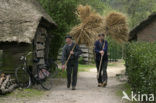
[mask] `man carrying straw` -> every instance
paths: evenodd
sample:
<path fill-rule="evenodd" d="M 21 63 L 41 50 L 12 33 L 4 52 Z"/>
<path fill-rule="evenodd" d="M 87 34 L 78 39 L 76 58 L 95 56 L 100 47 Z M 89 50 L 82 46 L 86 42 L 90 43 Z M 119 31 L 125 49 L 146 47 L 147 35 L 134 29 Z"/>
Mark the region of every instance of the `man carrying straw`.
<path fill-rule="evenodd" d="M 95 44 L 94 52 L 95 50 L 96 56 L 95 60 L 97 69 L 98 76 L 97 74 L 98 87 L 105 87 L 107 84 L 107 71 L 108 57 L 107 52 L 108 48 L 108 44 L 106 40 L 104 40 L 104 34 L 98 34 L 98 39 L 95 43 L 94 46 Z"/>
<path fill-rule="evenodd" d="M 67 73 L 67 88 L 70 88 L 71 82 L 72 79 L 72 90 L 75 90 L 76 88 L 77 80 L 78 64 L 78 58 L 79 56 L 82 52 L 77 44 L 74 49 L 73 51 L 73 48 L 75 44 L 74 42 L 73 44 L 72 37 L 68 35 L 64 38 L 66 39 L 66 43 L 64 47 L 63 47 L 62 62 L 62 69 L 65 69 L 66 67 L 64 66 L 67 66 L 67 69 L 66 68 Z M 67 60 L 69 55 L 71 55 L 69 59 L 67 64 L 65 64 Z"/>
<path fill-rule="evenodd" d="M 72 72 L 69 70 L 73 70 L 73 75 L 76 75 L 76 76 L 73 76 L 73 80 L 72 85 L 74 90 L 75 89 L 77 77 L 77 67 L 78 61 L 78 55 L 82 54 L 81 53 L 78 47 L 78 44 L 84 44 L 89 47 L 91 47 L 92 44 L 93 46 L 94 41 L 97 36 L 98 33 L 104 33 L 106 34 L 120 43 L 125 42 L 128 40 L 128 28 L 126 20 L 126 17 L 121 13 L 115 12 L 109 13 L 109 15 L 104 18 L 98 13 L 88 5 L 84 6 L 83 5 L 79 5 L 76 12 L 77 16 L 80 21 L 80 23 L 72 28 L 70 32 L 69 31 L 69 35 L 73 37 L 75 41 L 75 43 L 72 43 L 71 38 L 66 37 L 66 41 L 67 43 L 64 48 L 63 51 L 64 51 L 63 54 L 62 60 L 63 65 L 62 68 L 64 68 L 67 66 L 67 75 L 68 80 L 67 87 L 70 87 L 71 77 L 70 79 L 71 73 Z M 107 53 L 107 41 L 104 40 L 104 36 L 103 34 L 99 36 L 99 40 L 95 42 L 96 61 L 97 65 L 98 73 L 98 80 L 99 86 L 106 86 L 107 84 L 107 64 L 108 60 Z M 74 60 L 74 64 L 70 63 L 70 61 L 73 62 Z M 68 49 L 68 50 L 66 49 L 67 47 Z M 71 58 L 73 57 L 74 59 Z M 69 38 L 69 42 L 68 40 Z"/>

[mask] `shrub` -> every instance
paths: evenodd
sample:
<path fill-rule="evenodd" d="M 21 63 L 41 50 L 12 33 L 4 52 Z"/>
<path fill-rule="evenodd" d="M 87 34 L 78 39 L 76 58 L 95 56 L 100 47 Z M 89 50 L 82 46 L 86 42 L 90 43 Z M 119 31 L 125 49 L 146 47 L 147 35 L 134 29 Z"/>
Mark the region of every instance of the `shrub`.
<path fill-rule="evenodd" d="M 126 44 L 125 48 L 125 52 L 124 59 L 126 63 L 126 74 L 127 72 L 129 82 L 134 92 L 135 91 L 137 93 L 139 92 L 145 94 L 145 93 L 149 94 L 154 93 L 156 96 L 156 43 L 138 42 L 134 42 L 136 43 L 132 43 Z"/>
<path fill-rule="evenodd" d="M 84 59 L 81 55 L 78 60 L 79 62 L 79 64 L 85 64 L 85 63 Z"/>

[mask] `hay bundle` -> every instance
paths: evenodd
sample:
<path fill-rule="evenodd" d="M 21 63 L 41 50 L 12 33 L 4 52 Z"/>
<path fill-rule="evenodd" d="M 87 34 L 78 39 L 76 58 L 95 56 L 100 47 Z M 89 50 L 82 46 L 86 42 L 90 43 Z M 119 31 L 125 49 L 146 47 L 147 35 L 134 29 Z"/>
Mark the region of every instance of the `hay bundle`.
<path fill-rule="evenodd" d="M 92 8 L 88 5 L 84 6 L 83 5 L 79 5 L 77 8 L 77 12 L 76 13 L 78 17 L 81 21 L 82 22 L 87 18 L 85 17 L 90 17 L 88 16 L 92 13 L 90 12 L 94 12 L 90 9 Z"/>
<path fill-rule="evenodd" d="M 102 17 L 97 13 L 89 6 L 84 6 L 80 5 L 79 7 L 78 5 L 77 11 L 78 19 L 82 20 L 80 21 L 82 22 L 78 25 L 72 28 L 72 29 L 69 34 L 75 39 L 76 43 L 73 48 L 72 50 L 74 50 L 74 49 L 77 43 L 78 44 L 86 44 L 88 46 L 93 45 L 94 42 L 96 38 L 98 33 L 100 33 L 104 32 L 103 26 L 104 22 L 102 21 L 104 21 Z M 69 59 L 71 55 L 69 55 L 69 56 L 65 64 L 65 65 L 67 64 Z"/>
<path fill-rule="evenodd" d="M 115 12 L 113 12 L 109 14 L 106 18 L 105 22 L 106 24 L 105 23 L 106 27 L 105 26 L 107 35 L 110 35 L 112 38 L 121 43 L 122 42 L 126 42 L 128 39 L 128 26 L 126 20 L 126 16 L 125 16 L 121 13 Z"/>
<path fill-rule="evenodd" d="M 72 28 L 72 29 L 69 34 L 74 38 L 77 44 L 86 44 L 88 46 L 92 45 L 95 40 L 95 37 L 96 39 L 98 33 L 100 33 L 104 32 L 104 27 L 103 29 L 104 22 L 103 18 L 97 13 L 92 9 L 91 8 L 91 7 L 87 5 L 88 6 L 84 6 L 80 5 L 78 8 L 77 12 L 79 19 L 83 22 L 78 25 Z"/>

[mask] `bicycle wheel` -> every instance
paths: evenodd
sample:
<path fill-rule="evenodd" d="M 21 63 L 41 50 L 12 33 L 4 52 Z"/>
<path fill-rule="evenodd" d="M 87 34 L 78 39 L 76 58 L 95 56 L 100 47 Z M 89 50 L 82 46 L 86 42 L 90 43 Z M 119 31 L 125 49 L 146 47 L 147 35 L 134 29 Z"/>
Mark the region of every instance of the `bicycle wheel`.
<path fill-rule="evenodd" d="M 29 88 L 31 85 L 31 80 L 30 76 L 27 71 L 22 68 L 23 67 L 18 67 L 17 69 L 16 67 L 15 73 L 15 77 L 18 85 L 23 88 Z"/>
<path fill-rule="evenodd" d="M 52 87 L 52 77 L 50 72 L 49 76 L 44 79 L 39 81 L 41 86 L 43 87 L 41 88 L 44 88 L 46 90 L 50 90 Z M 43 74 L 44 76 L 44 73 Z"/>
<path fill-rule="evenodd" d="M 51 73 L 51 77 L 54 78 L 56 77 L 59 71 L 58 66 L 56 63 L 53 63 L 51 67 L 50 67 L 48 71 Z"/>

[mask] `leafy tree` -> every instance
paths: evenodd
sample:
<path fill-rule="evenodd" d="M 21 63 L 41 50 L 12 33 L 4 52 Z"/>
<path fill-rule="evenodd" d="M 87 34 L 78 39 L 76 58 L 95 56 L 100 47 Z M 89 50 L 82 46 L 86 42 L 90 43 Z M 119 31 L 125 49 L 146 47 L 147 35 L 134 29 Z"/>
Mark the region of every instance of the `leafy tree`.
<path fill-rule="evenodd" d="M 55 59 L 56 59 L 58 52 L 58 51 L 62 44 L 64 40 L 64 36 L 68 33 L 73 26 L 79 23 L 79 22 L 76 17 L 75 13 L 76 9 L 76 7 L 80 4 L 86 5 L 86 4 L 90 5 L 95 9 L 102 14 L 103 13 L 103 9 L 107 8 L 107 7 L 104 3 L 99 0 L 39 0 L 39 1 L 43 7 L 47 12 L 53 19 L 55 21 L 58 26 L 58 28 L 54 31 L 52 33 L 55 37 L 56 38 L 52 40 L 51 45 L 50 56 L 51 56 Z"/>
<path fill-rule="evenodd" d="M 44 9 L 45 9 L 50 16 L 51 16 L 58 26 L 57 25 L 57 29 L 56 29 L 50 34 L 53 34 L 55 39 L 52 39 L 50 52 L 50 56 L 54 58 L 52 59 L 56 59 L 58 54 L 58 51 L 63 41 L 64 37 L 68 32 L 72 26 L 78 23 L 77 18 L 76 20 L 76 15 L 74 13 L 76 9 L 77 5 L 77 1 L 71 0 L 39 0 Z"/>
<path fill-rule="evenodd" d="M 107 8 L 107 5 L 103 2 L 100 0 L 79 0 L 79 4 L 85 5 L 89 5 L 93 7 L 95 10 L 101 14 L 103 13 L 103 10 Z"/>
<path fill-rule="evenodd" d="M 131 28 L 135 27 L 136 25 L 149 16 L 152 12 L 156 11 L 156 1 L 154 0 L 101 0 L 108 4 L 114 9 L 118 10 L 127 14 L 130 20 L 129 19 L 129 24 Z"/>

